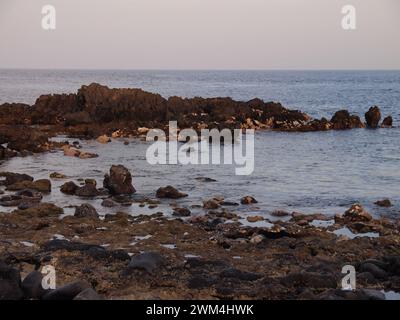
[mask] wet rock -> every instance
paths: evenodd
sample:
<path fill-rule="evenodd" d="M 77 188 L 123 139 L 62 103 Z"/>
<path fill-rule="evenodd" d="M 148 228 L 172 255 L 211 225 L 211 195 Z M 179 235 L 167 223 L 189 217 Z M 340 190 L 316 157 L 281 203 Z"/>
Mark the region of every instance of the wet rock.
<path fill-rule="evenodd" d="M 157 198 L 165 198 L 176 199 L 185 197 L 189 196 L 187 194 L 180 192 L 175 188 L 171 186 L 166 186 L 168 187 L 162 187 L 157 190 L 156 194 Z"/>
<path fill-rule="evenodd" d="M 91 288 L 87 288 L 74 297 L 73 301 L 74 300 L 88 300 L 93 301 L 104 300 L 95 290 Z"/>
<path fill-rule="evenodd" d="M 67 147 L 63 148 L 64 154 L 65 156 L 70 157 L 79 157 L 81 153 L 81 151 L 75 148 L 69 146 L 65 146 Z"/>
<path fill-rule="evenodd" d="M 51 184 L 50 180 L 46 179 L 41 179 L 33 182 L 31 181 L 26 181 L 18 182 L 14 184 L 7 186 L 6 190 L 13 191 L 19 191 L 25 189 L 31 189 L 36 190 L 40 192 L 46 193 L 50 193 L 51 191 Z"/>
<path fill-rule="evenodd" d="M 50 179 L 65 179 L 67 178 L 66 175 L 56 172 L 54 172 L 49 175 Z"/>
<path fill-rule="evenodd" d="M 132 258 L 128 266 L 128 271 L 131 271 L 135 269 L 139 269 L 147 271 L 149 273 L 153 273 L 153 271 L 162 266 L 165 262 L 165 258 L 158 253 L 154 252 L 145 252 L 132 257 Z"/>
<path fill-rule="evenodd" d="M 110 142 L 111 142 L 110 136 L 109 138 L 107 135 L 101 135 L 103 136 L 99 136 L 96 140 L 98 140 L 96 141 L 102 144 L 106 144 Z"/>
<path fill-rule="evenodd" d="M 49 217 L 53 216 L 56 217 L 63 214 L 64 212 L 62 208 L 60 208 L 53 204 L 49 203 L 41 203 L 36 206 L 23 210 L 16 210 L 11 213 L 16 214 L 21 214 L 26 216 L 37 217 Z"/>
<path fill-rule="evenodd" d="M 370 128 L 374 128 L 374 129 L 378 127 L 380 119 L 381 119 L 381 113 L 379 107 L 375 106 L 373 106 L 365 113 L 365 117 L 367 125 Z"/>
<path fill-rule="evenodd" d="M 367 222 L 372 220 L 372 216 L 367 212 L 364 209 L 361 204 L 355 204 L 351 206 L 351 208 L 344 213 L 343 217 L 352 221 L 367 221 Z"/>
<path fill-rule="evenodd" d="M 104 188 L 108 189 L 111 194 L 115 195 L 132 194 L 136 192 L 136 191 L 132 184 L 132 178 L 131 174 L 128 169 L 121 165 L 116 165 L 118 166 L 113 165 L 110 170 L 110 173 L 105 175 L 103 183 Z"/>
<path fill-rule="evenodd" d="M 16 173 L 8 172 L 1 172 L 0 175 L 0 177 L 5 177 L 5 185 L 7 186 L 15 184 L 21 182 L 25 181 L 29 181 L 31 182 L 35 179 L 29 175 Z"/>
<path fill-rule="evenodd" d="M 240 204 L 246 205 L 258 203 L 258 201 L 254 198 L 250 196 L 246 196 L 242 198 L 240 202 L 242 203 Z"/>
<path fill-rule="evenodd" d="M 79 294 L 83 291 L 89 288 L 91 288 L 90 284 L 85 281 L 77 281 L 72 283 L 71 283 L 64 286 L 51 291 L 43 296 L 43 300 L 72 300 Z"/>
<path fill-rule="evenodd" d="M 81 206 L 77 207 L 75 211 L 74 216 L 80 218 L 93 218 L 97 219 L 99 216 L 96 210 L 92 205 L 88 204 L 82 204 Z"/>
<path fill-rule="evenodd" d="M 78 188 L 79 188 L 74 182 L 70 181 L 71 182 L 67 182 L 61 186 L 60 191 L 65 194 L 70 195 L 74 195 Z"/>
<path fill-rule="evenodd" d="M 98 156 L 98 155 L 94 153 L 84 152 L 80 152 L 79 157 L 81 159 L 88 159 L 97 158 Z"/>
<path fill-rule="evenodd" d="M 271 215 L 275 217 L 285 217 L 291 215 L 287 212 L 282 210 L 276 210 L 272 212 Z"/>
<path fill-rule="evenodd" d="M 50 291 L 43 288 L 42 284 L 43 276 L 41 272 L 37 271 L 32 272 L 26 276 L 22 283 L 22 288 L 24 292 L 26 298 L 31 299 L 41 299 L 44 295 Z"/>
<path fill-rule="evenodd" d="M 265 220 L 264 219 L 264 218 L 260 216 L 250 216 L 246 218 L 248 222 L 253 223 L 257 222 Z"/>
<path fill-rule="evenodd" d="M 99 192 L 96 187 L 92 184 L 85 184 L 84 186 L 76 188 L 75 195 L 81 197 L 95 197 L 99 195 Z"/>
<path fill-rule="evenodd" d="M 391 128 L 393 125 L 393 118 L 390 116 L 386 116 L 388 117 L 385 117 L 381 125 L 382 128 Z"/>
<path fill-rule="evenodd" d="M 89 256 L 97 260 L 108 260 L 112 261 L 116 260 L 121 261 L 125 261 L 130 260 L 129 254 L 123 250 L 108 250 L 101 246 L 70 241 L 64 240 L 60 240 L 56 239 L 45 243 L 42 247 L 43 252 L 51 252 L 61 250 L 65 250 L 71 252 L 80 252 Z"/>
<path fill-rule="evenodd" d="M 368 262 L 361 264 L 360 269 L 361 272 L 368 272 L 372 274 L 375 278 L 382 279 L 386 279 L 388 275 L 387 272 L 382 269 L 378 266 L 372 263 Z"/>
<path fill-rule="evenodd" d="M 388 199 L 382 199 L 384 200 L 380 200 L 374 203 L 375 204 L 378 206 L 383 207 L 391 207 L 392 205 L 391 201 Z"/>
<path fill-rule="evenodd" d="M 4 262 L 0 261 L 0 300 L 18 300 L 22 299 L 24 295 L 21 286 L 21 279 L 19 271 L 4 263 Z"/>
<path fill-rule="evenodd" d="M 173 210 L 173 214 L 174 216 L 183 217 L 187 217 L 191 215 L 191 211 L 189 209 L 185 208 L 174 208 Z"/>
<path fill-rule="evenodd" d="M 104 207 L 110 208 L 115 206 L 114 200 L 113 202 L 111 199 L 106 199 L 102 201 L 101 205 Z"/>
<path fill-rule="evenodd" d="M 209 209 L 214 210 L 219 208 L 220 206 L 220 201 L 219 201 L 216 199 L 209 199 L 211 200 L 204 201 L 203 204 L 203 208 L 205 209 Z"/>
<path fill-rule="evenodd" d="M 350 115 L 350 113 L 346 110 L 340 110 L 335 113 L 331 120 L 332 126 L 333 129 L 338 130 L 342 130 L 358 128 L 364 128 L 365 126 L 364 124 L 358 116 L 354 115 Z"/>

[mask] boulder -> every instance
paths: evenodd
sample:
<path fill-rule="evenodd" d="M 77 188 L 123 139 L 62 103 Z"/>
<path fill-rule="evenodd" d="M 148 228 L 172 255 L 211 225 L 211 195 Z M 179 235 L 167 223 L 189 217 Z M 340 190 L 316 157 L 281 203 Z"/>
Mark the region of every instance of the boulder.
<path fill-rule="evenodd" d="M 185 208 L 174 208 L 173 211 L 173 215 L 179 217 L 187 217 L 191 215 L 191 211 L 189 209 Z"/>
<path fill-rule="evenodd" d="M 86 300 L 95 301 L 104 300 L 95 290 L 91 288 L 87 288 L 74 297 L 73 301 L 74 300 Z"/>
<path fill-rule="evenodd" d="M 391 128 L 393 125 L 393 118 L 391 116 L 387 116 L 387 118 L 386 116 L 382 122 L 381 127 L 384 128 Z"/>
<path fill-rule="evenodd" d="M 372 106 L 365 114 L 365 120 L 366 118 L 367 127 L 372 128 L 374 129 L 378 127 L 380 119 L 381 119 L 381 113 L 379 107 L 375 106 Z"/>
<path fill-rule="evenodd" d="M 250 196 L 246 196 L 242 198 L 240 202 L 242 203 L 240 204 L 246 205 L 258 203 L 258 201 L 253 197 Z"/>
<path fill-rule="evenodd" d="M 189 196 L 187 194 L 180 192 L 175 188 L 171 186 L 166 186 L 168 187 L 162 187 L 157 190 L 156 195 L 157 198 L 163 198 L 176 199 L 185 197 Z"/>
<path fill-rule="evenodd" d="M 43 278 L 43 274 L 38 271 L 34 271 L 32 272 L 26 276 L 22 283 L 22 288 L 24 292 L 26 298 L 31 299 L 41 299 L 44 295 L 50 291 L 43 288 L 42 283 Z"/>
<path fill-rule="evenodd" d="M 33 182 L 31 181 L 23 181 L 7 186 L 6 190 L 13 191 L 18 191 L 26 189 L 32 189 L 41 192 L 46 193 L 50 193 L 51 191 L 51 184 L 50 180 L 46 179 L 41 179 Z"/>
<path fill-rule="evenodd" d="M 49 292 L 43 296 L 43 300 L 72 300 L 78 295 L 85 290 L 92 287 L 85 281 L 78 281 L 71 283 L 60 288 L 58 288 Z"/>
<path fill-rule="evenodd" d="M 72 195 L 74 195 L 77 189 L 79 188 L 74 182 L 70 181 L 71 182 L 67 182 L 61 186 L 60 191 L 65 194 Z"/>
<path fill-rule="evenodd" d="M 76 188 L 75 195 L 81 197 L 95 197 L 99 195 L 99 191 L 97 189 L 95 185 L 91 184 L 85 184 L 84 186 Z"/>
<path fill-rule="evenodd" d="M 367 222 L 372 220 L 372 216 L 367 212 L 364 209 L 361 204 L 356 204 L 352 205 L 350 209 L 349 209 L 344 213 L 343 217 L 352 221 L 363 221 Z"/>
<path fill-rule="evenodd" d="M 336 130 L 342 130 L 358 128 L 364 128 L 365 126 L 364 124 L 358 116 L 354 115 L 350 115 L 350 113 L 346 110 L 340 110 L 335 113 L 330 122 L 332 123 L 332 128 Z"/>
<path fill-rule="evenodd" d="M 57 217 L 63 214 L 64 212 L 62 208 L 56 206 L 56 205 L 49 203 L 42 203 L 32 207 L 28 208 L 24 210 L 16 210 L 11 213 L 15 214 L 22 214 L 26 216 L 37 217 L 48 217 L 52 216 Z"/>
<path fill-rule="evenodd" d="M 11 267 L 0 261 L 0 300 L 21 300 L 24 296 L 23 291 L 21 288 L 21 279 L 19 271 Z"/>
<path fill-rule="evenodd" d="M 74 216 L 80 218 L 93 218 L 97 219 L 99 216 L 96 210 L 92 205 L 88 204 L 82 204 L 81 206 L 77 207 L 75 211 Z"/>
<path fill-rule="evenodd" d="M 145 252 L 140 254 L 133 256 L 128 266 L 128 270 L 126 271 L 131 271 L 134 269 L 139 269 L 147 271 L 149 273 L 151 273 L 156 269 L 161 266 L 165 263 L 165 258 L 158 253 L 154 252 Z"/>
<path fill-rule="evenodd" d="M 375 204 L 378 206 L 383 207 L 391 207 L 392 205 L 391 201 L 388 199 L 385 199 L 377 201 L 373 204 Z"/>
<path fill-rule="evenodd" d="M 31 183 L 34 179 L 34 178 L 26 174 L 22 174 L 9 172 L 1 172 L 0 175 L 0 177 L 5 177 L 5 185 L 7 186 L 15 184 L 19 182 L 27 181 L 31 181 Z"/>
<path fill-rule="evenodd" d="M 132 178 L 131 174 L 127 168 L 121 165 L 113 165 L 110 169 L 110 173 L 105 175 L 103 183 L 104 188 L 108 189 L 111 194 L 114 195 L 132 194 L 136 192 L 136 191 L 132 184 Z"/>
<path fill-rule="evenodd" d="M 103 136 L 99 136 L 96 140 L 98 140 L 96 141 L 102 144 L 105 144 L 111 142 L 110 136 L 109 138 L 107 135 L 101 135 Z"/>
<path fill-rule="evenodd" d="M 114 200 L 113 202 L 111 199 L 106 199 L 104 200 L 103 200 L 101 204 L 103 207 L 110 208 L 115 206 Z"/>

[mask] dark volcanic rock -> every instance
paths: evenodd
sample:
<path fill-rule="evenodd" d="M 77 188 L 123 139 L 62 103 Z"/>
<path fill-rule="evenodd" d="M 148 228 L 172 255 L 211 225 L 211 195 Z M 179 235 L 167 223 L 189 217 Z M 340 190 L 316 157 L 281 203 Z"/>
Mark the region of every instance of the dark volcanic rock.
<path fill-rule="evenodd" d="M 99 216 L 96 210 L 92 205 L 88 204 L 82 204 L 81 206 L 77 207 L 75 211 L 74 216 L 80 218 L 96 218 L 96 220 Z"/>
<path fill-rule="evenodd" d="M 24 295 L 21 286 L 21 279 L 19 271 L 11 267 L 0 261 L 0 300 L 18 300 L 22 299 Z"/>
<path fill-rule="evenodd" d="M 43 296 L 43 300 L 72 300 L 79 294 L 83 291 L 92 287 L 85 281 L 78 281 L 71 283 L 60 288 L 58 288 L 49 292 Z"/>
<path fill-rule="evenodd" d="M 180 192 L 175 188 L 171 186 L 166 186 L 168 187 L 162 187 L 157 190 L 156 195 L 159 198 L 165 198 L 176 199 L 185 197 L 189 196 L 187 194 Z"/>
<path fill-rule="evenodd" d="M 349 209 L 344 213 L 343 217 L 346 218 L 350 219 L 352 221 L 365 221 L 367 222 L 372 220 L 372 216 L 367 212 L 364 209 L 360 204 L 356 204 L 352 205 L 350 209 Z"/>
<path fill-rule="evenodd" d="M 12 191 L 17 191 L 27 189 L 31 189 L 39 191 L 45 193 L 50 193 L 51 191 L 51 184 L 50 180 L 46 179 L 41 179 L 33 182 L 31 181 L 23 181 L 15 183 L 11 185 L 7 186 L 7 190 Z"/>
<path fill-rule="evenodd" d="M 49 290 L 44 289 L 42 285 L 43 276 L 41 272 L 37 271 L 32 272 L 26 276 L 22 283 L 22 288 L 24 292 L 26 298 L 33 299 L 41 299 L 45 294 L 49 292 Z"/>
<path fill-rule="evenodd" d="M 354 115 L 350 115 L 350 113 L 346 110 L 340 110 L 335 113 L 331 120 L 332 126 L 333 129 L 338 130 L 342 130 L 358 128 L 364 128 L 365 126 L 364 124 L 358 116 Z"/>
<path fill-rule="evenodd" d="M 136 191 L 132 184 L 132 178 L 131 174 L 128 169 L 121 165 L 117 166 L 113 165 L 110 170 L 110 173 L 105 175 L 103 184 L 104 188 L 108 189 L 110 193 L 114 195 L 131 194 L 135 193 Z"/>
<path fill-rule="evenodd" d="M 378 206 L 383 207 L 391 207 L 392 205 L 391 201 L 388 199 L 385 199 L 377 201 L 373 204 L 375 204 Z"/>
<path fill-rule="evenodd" d="M 95 290 L 91 288 L 87 288 L 74 297 L 73 301 L 74 300 L 92 300 L 90 301 L 104 300 Z"/>
<path fill-rule="evenodd" d="M 378 127 L 380 119 L 381 119 L 381 113 L 379 107 L 375 106 L 373 106 L 365 113 L 365 117 L 367 125 L 370 128 L 374 128 L 374 129 Z"/>
<path fill-rule="evenodd" d="M 165 259 L 159 253 L 153 252 L 145 252 L 132 257 L 132 258 L 128 266 L 128 272 L 133 270 L 134 269 L 141 269 L 151 273 L 156 269 L 161 266 L 165 263 Z"/>
<path fill-rule="evenodd" d="M 97 189 L 95 185 L 91 184 L 85 184 L 84 186 L 76 188 L 75 195 L 81 197 L 95 197 L 99 195 L 99 191 Z"/>
<path fill-rule="evenodd" d="M 77 189 L 79 188 L 74 182 L 70 181 L 71 182 L 67 182 L 61 186 L 60 191 L 65 194 L 72 195 L 74 195 Z"/>
<path fill-rule="evenodd" d="M 35 179 L 29 175 L 16 173 L 8 172 L 1 172 L 0 175 L 0 177 L 5 177 L 5 185 L 7 186 L 15 184 L 21 182 L 25 181 L 29 181 L 31 182 Z"/>
<path fill-rule="evenodd" d="M 101 246 L 81 243 L 64 240 L 52 240 L 46 243 L 42 247 L 43 252 L 49 252 L 61 250 L 65 250 L 71 252 L 77 251 L 85 254 L 92 257 L 93 259 L 100 260 L 108 259 L 113 260 L 118 260 L 123 261 L 130 260 L 130 257 L 128 253 L 122 250 L 108 250 Z"/>
<path fill-rule="evenodd" d="M 393 118 L 391 116 L 387 116 L 382 122 L 381 127 L 386 128 L 391 128 L 393 125 Z"/>

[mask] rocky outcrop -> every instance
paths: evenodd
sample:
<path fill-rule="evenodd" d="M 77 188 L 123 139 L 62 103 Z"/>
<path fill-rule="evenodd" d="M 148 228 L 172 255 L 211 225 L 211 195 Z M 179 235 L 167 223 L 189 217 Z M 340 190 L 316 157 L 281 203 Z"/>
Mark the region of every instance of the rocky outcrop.
<path fill-rule="evenodd" d="M 121 165 L 116 165 L 118 166 L 113 165 L 110 169 L 110 173 L 105 175 L 103 183 L 104 188 L 108 189 L 111 194 L 114 195 L 132 194 L 136 192 L 136 191 L 132 184 L 132 178 L 131 174 L 127 168 Z"/>
<path fill-rule="evenodd" d="M 379 107 L 375 106 L 373 106 L 365 113 L 365 117 L 368 129 L 369 128 L 377 129 L 376 128 L 380 125 L 379 124 L 381 117 L 381 113 Z"/>
<path fill-rule="evenodd" d="M 382 122 L 381 127 L 386 128 L 391 128 L 393 125 L 393 120 L 392 116 L 387 116 L 387 118 L 386 116 Z"/>
<path fill-rule="evenodd" d="M 338 130 L 342 130 L 360 128 L 364 128 L 365 126 L 363 122 L 361 120 L 357 115 L 350 115 L 350 113 L 346 110 L 340 110 L 335 113 L 330 122 L 332 123 L 332 129 Z"/>
<path fill-rule="evenodd" d="M 92 218 L 97 219 L 99 216 L 96 210 L 92 205 L 88 204 L 82 204 L 81 206 L 77 207 L 75 211 L 74 216 L 80 218 Z"/>

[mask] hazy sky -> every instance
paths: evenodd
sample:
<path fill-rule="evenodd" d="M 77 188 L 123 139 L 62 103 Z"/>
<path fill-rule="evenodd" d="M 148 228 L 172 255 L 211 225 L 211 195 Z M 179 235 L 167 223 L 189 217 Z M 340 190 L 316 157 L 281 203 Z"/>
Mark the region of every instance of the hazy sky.
<path fill-rule="evenodd" d="M 0 68 L 63 68 L 134 69 L 400 69 L 400 0 L 95 0 L 0 0 Z M 41 28 L 41 7 L 47 4 L 54 5 L 57 11 L 57 30 L 47 32 Z M 353 4 L 357 10 L 357 30 L 346 31 L 341 28 L 341 7 L 347 4 Z"/>

